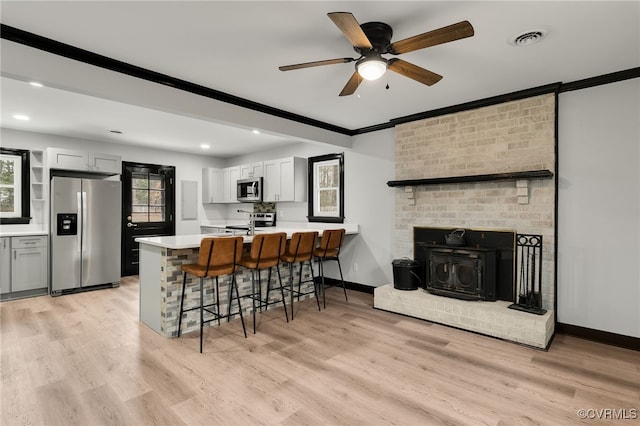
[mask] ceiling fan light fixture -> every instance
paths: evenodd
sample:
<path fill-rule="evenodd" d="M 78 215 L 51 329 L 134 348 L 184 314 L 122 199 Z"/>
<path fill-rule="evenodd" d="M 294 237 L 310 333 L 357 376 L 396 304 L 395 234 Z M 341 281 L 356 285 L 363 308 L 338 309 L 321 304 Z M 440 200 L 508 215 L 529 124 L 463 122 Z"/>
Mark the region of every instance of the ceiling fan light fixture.
<path fill-rule="evenodd" d="M 386 72 L 387 68 L 387 61 L 380 57 L 373 57 L 369 58 L 366 58 L 356 63 L 356 68 L 358 73 L 363 79 L 368 80 L 376 80 L 382 76 Z"/>

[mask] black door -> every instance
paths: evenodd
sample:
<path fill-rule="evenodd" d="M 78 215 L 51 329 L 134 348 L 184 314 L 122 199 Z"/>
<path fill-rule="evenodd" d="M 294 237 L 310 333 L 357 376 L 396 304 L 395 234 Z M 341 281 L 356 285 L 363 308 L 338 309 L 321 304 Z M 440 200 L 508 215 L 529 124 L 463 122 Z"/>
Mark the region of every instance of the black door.
<path fill-rule="evenodd" d="M 121 270 L 122 276 L 137 275 L 139 271 L 139 248 L 135 238 L 140 237 L 175 235 L 175 196 L 174 183 L 175 167 L 158 165 L 123 162 L 122 185 L 122 252 Z"/>

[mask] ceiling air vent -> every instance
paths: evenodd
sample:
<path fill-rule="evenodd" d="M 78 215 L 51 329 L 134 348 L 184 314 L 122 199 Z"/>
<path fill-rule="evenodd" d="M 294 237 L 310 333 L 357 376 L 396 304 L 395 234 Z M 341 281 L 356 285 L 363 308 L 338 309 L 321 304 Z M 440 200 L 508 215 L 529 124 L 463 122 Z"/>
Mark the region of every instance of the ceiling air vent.
<path fill-rule="evenodd" d="M 542 40 L 547 34 L 549 30 L 542 28 L 538 28 L 531 30 L 520 33 L 512 37 L 509 41 L 509 43 L 515 46 L 525 46 L 533 44 L 538 42 Z"/>

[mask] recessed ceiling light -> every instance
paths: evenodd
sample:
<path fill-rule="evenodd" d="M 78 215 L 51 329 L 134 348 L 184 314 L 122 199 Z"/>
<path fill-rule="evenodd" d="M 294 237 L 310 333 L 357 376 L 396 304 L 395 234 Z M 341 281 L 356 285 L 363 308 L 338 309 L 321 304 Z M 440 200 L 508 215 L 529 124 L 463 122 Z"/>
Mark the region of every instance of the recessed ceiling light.
<path fill-rule="evenodd" d="M 33 81 L 29 83 L 31 85 L 35 87 L 39 87 L 37 88 L 43 87 L 43 84 L 35 81 Z"/>
<path fill-rule="evenodd" d="M 538 27 L 516 34 L 509 39 L 509 44 L 516 46 L 526 46 L 537 43 L 547 36 L 549 32 L 549 29 L 545 27 Z"/>
<path fill-rule="evenodd" d="M 260 134 L 260 131 L 256 129 L 255 128 L 252 132 L 257 135 L 258 134 Z"/>
<path fill-rule="evenodd" d="M 26 121 L 30 120 L 30 117 L 26 115 L 20 114 L 16 114 L 12 116 L 14 117 L 12 118 L 19 120 Z"/>
<path fill-rule="evenodd" d="M 202 144 L 199 146 L 203 149 L 209 149 L 210 147 L 210 145 L 206 144 Z"/>

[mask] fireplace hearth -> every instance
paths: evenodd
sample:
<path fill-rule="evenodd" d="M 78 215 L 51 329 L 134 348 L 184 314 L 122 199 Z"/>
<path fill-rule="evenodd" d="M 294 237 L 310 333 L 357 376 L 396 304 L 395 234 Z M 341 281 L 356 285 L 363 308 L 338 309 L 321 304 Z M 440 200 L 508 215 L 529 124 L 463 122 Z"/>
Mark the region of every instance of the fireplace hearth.
<path fill-rule="evenodd" d="M 393 283 L 377 287 L 374 291 L 374 307 L 380 309 L 405 315 L 543 349 L 548 346 L 554 330 L 554 311 L 550 309 L 537 315 L 518 309 L 508 309 L 517 300 L 522 303 L 522 293 L 528 294 L 526 289 L 531 289 L 534 295 L 540 292 L 540 273 L 541 251 L 527 257 L 536 260 L 530 264 L 535 267 L 535 275 L 530 269 L 526 269 L 525 276 L 533 277 L 535 285 L 531 286 L 531 278 L 522 286 L 520 277 L 523 260 L 516 248 L 524 244 L 519 241 L 516 247 L 516 240 L 521 234 L 509 231 L 465 230 L 466 246 L 454 247 L 445 245 L 445 235 L 451 232 L 451 228 L 414 227 L 414 258 L 423 265 L 422 271 L 423 277 L 434 276 L 436 289 L 420 288 L 411 292 L 395 289 Z M 430 254 L 436 259 L 430 271 L 427 266 Z M 488 263 L 496 265 L 492 277 L 487 268 Z M 495 289 L 495 299 L 488 297 L 492 284 Z M 531 244 L 539 242 L 541 247 L 541 239 L 531 239 Z"/>

